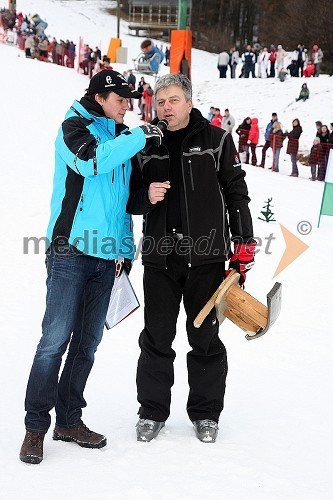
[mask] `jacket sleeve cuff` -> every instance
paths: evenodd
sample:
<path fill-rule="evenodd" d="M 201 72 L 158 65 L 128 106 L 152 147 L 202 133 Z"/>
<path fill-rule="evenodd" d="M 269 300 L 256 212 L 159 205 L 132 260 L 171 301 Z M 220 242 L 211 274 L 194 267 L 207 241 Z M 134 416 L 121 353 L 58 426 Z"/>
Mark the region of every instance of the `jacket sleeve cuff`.
<path fill-rule="evenodd" d="M 150 211 L 155 208 L 155 204 L 152 204 L 149 199 L 148 193 L 148 189 L 146 189 L 144 193 L 143 200 L 145 208 L 146 208 Z"/>

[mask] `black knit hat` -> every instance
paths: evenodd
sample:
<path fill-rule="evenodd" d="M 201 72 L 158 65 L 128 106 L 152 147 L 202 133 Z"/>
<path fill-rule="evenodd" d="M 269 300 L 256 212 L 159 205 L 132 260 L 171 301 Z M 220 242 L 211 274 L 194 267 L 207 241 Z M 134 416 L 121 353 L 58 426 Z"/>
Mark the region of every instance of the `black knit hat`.
<path fill-rule="evenodd" d="M 94 95 L 98 93 L 109 92 L 113 92 L 121 96 L 121 97 L 138 99 L 142 97 L 141 93 L 137 92 L 135 89 L 131 89 L 128 84 L 124 76 L 117 72 L 112 70 L 105 69 L 99 72 L 92 77 L 90 81 L 89 86 L 86 92 L 86 95 Z"/>

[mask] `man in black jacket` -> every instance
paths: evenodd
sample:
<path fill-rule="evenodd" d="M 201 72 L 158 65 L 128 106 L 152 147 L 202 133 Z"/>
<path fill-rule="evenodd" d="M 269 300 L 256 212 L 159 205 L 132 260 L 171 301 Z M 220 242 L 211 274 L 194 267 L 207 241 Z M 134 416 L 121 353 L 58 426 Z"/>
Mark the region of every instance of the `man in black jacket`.
<path fill-rule="evenodd" d="M 135 89 L 136 85 L 136 78 L 131 69 L 129 70 L 128 71 L 128 76 L 127 80 L 128 84 L 131 89 Z M 133 99 L 129 99 L 129 110 L 132 111 L 133 111 Z"/>
<path fill-rule="evenodd" d="M 158 120 L 166 120 L 168 124 L 160 148 L 151 143 L 150 149 L 140 152 L 132 161 L 133 168 L 130 185 L 130 195 L 127 207 L 128 213 L 144 215 L 144 237 L 142 251 L 144 267 L 145 326 L 140 336 L 141 355 L 138 362 L 137 381 L 140 420 L 137 425 L 137 437 L 139 441 L 149 441 L 158 435 L 170 413 L 171 389 L 174 381 L 173 364 L 176 355 L 172 348 L 180 304 L 182 297 L 187 316 L 187 335 L 192 350 L 187 355 L 188 377 L 190 389 L 187 405 L 187 412 L 194 426 L 197 437 L 203 442 L 214 442 L 217 436 L 219 416 L 223 408 L 227 363 L 226 349 L 218 336 L 219 327 L 214 309 L 208 316 L 199 329 L 194 329 L 193 322 L 198 313 L 226 276 L 225 263 L 230 257 L 229 223 L 235 250 L 229 265 L 241 273 L 241 285 L 245 279 L 245 273 L 253 264 L 255 243 L 253 239 L 252 221 L 248 206 L 249 199 L 243 171 L 231 135 L 221 129 L 214 127 L 192 105 L 192 89 L 189 79 L 180 73 L 162 76 L 156 83 L 155 94 Z"/>

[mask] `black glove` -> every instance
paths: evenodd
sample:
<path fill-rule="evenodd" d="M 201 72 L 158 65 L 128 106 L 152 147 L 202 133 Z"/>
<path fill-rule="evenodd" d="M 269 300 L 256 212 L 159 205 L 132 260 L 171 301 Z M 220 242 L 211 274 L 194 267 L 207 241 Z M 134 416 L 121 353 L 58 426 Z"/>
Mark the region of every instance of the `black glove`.
<path fill-rule="evenodd" d="M 159 127 L 156 126 L 156 125 L 148 124 L 149 123 L 142 125 L 138 128 L 141 128 L 145 134 L 146 140 L 151 138 L 154 140 L 154 144 L 158 147 L 160 146 L 162 142 L 163 134 Z"/>

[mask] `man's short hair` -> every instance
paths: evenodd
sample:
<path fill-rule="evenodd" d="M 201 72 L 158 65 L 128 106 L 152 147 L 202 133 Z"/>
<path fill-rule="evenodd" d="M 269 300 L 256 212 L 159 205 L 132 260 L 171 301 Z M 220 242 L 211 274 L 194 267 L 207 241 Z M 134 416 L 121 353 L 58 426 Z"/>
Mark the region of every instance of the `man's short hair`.
<path fill-rule="evenodd" d="M 185 95 L 186 101 L 190 101 L 192 98 L 192 85 L 188 77 L 182 74 L 168 74 L 160 77 L 157 81 L 154 88 L 155 96 L 159 90 L 164 89 L 172 85 L 176 85 L 181 87 Z"/>
<path fill-rule="evenodd" d="M 215 111 L 216 111 L 220 112 L 220 108 L 217 108 L 216 106 Z"/>
<path fill-rule="evenodd" d="M 273 116 L 277 116 L 277 113 L 273 112 L 272 115 Z"/>

